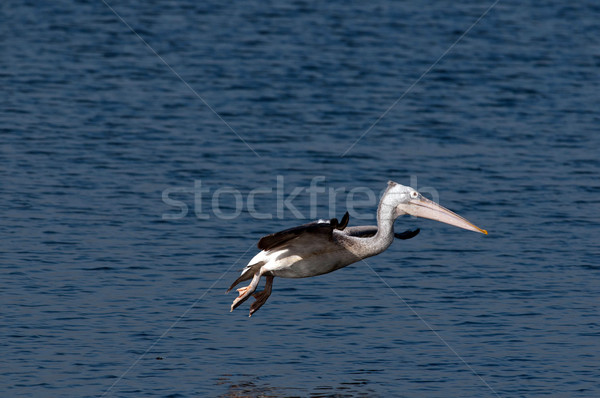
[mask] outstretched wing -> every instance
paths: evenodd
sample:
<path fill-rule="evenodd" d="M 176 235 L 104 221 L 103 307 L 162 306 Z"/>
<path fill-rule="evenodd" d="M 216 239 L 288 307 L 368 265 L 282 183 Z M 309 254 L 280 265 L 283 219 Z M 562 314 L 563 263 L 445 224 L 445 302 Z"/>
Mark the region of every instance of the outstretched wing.
<path fill-rule="evenodd" d="M 379 227 L 375 226 L 355 226 L 353 227 L 349 227 L 344 230 L 344 233 L 349 236 L 365 238 L 374 236 L 377 232 Z"/>
<path fill-rule="evenodd" d="M 413 230 L 407 230 L 401 233 L 396 233 L 394 234 L 396 238 L 404 240 L 410 239 L 414 237 L 419 234 L 420 230 L 418 227 L 417 229 Z"/>
<path fill-rule="evenodd" d="M 365 238 L 374 236 L 378 230 L 378 226 L 356 226 L 354 227 L 347 227 L 344 231 L 347 235 L 355 237 Z M 407 230 L 403 232 L 394 234 L 396 238 L 404 240 L 410 239 L 414 237 L 420 233 L 420 228 L 415 230 Z"/>
<path fill-rule="evenodd" d="M 262 237 L 258 243 L 258 248 L 267 251 L 282 246 L 291 240 L 305 234 L 321 235 L 325 239 L 332 240 L 332 232 L 334 229 L 343 230 L 349 222 L 349 215 L 347 212 L 339 223 L 336 217 L 329 220 L 320 220 L 305 224 L 282 231 Z"/>

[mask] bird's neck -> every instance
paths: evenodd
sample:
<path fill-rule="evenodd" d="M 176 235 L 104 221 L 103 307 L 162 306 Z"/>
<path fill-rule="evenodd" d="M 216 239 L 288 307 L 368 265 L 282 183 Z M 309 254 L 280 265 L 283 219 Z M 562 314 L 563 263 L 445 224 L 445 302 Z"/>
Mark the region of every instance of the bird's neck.
<path fill-rule="evenodd" d="M 381 253 L 389 247 L 393 241 L 394 235 L 393 225 L 396 218 L 395 207 L 387 204 L 383 197 L 379 204 L 377 214 L 377 225 L 378 227 L 377 232 L 369 241 L 370 251 L 373 251 L 373 255 Z"/>

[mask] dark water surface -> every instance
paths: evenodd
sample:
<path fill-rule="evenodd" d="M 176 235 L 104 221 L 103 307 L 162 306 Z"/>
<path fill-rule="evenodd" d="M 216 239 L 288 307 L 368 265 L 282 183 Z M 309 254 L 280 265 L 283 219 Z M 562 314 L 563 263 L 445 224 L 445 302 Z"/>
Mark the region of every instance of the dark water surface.
<path fill-rule="evenodd" d="M 0 396 L 70 397 L 120 396 L 258 396 L 369 397 L 598 396 L 600 392 L 600 160 L 600 77 L 600 6 L 594 1 L 517 2 L 500 0 L 343 158 L 343 154 L 493 3 L 475 1 L 418 3 L 343 2 L 109 2 L 116 12 L 230 125 L 230 129 L 101 1 L 3 2 L 0 8 L 0 126 L 1 251 Z M 324 276 L 302 280 L 276 279 L 273 296 L 253 318 L 247 318 L 248 304 L 229 314 L 232 296 L 223 292 L 254 253 L 259 236 L 301 223 L 289 208 L 269 219 L 255 219 L 246 205 L 249 192 L 260 187 L 273 191 L 256 195 L 255 209 L 264 214 L 278 208 L 277 176 L 284 181 L 285 196 L 320 175 L 327 189 L 364 187 L 378 193 L 388 180 L 436 188 L 441 203 L 490 231 L 488 236 L 406 217 L 397 221 L 397 230 L 420 227 L 422 233 L 412 240 L 395 242 L 386 252 L 363 263 Z M 310 196 L 304 189 L 292 202 L 305 218 L 340 216 L 346 208 L 345 194 L 330 203 L 327 195 L 318 195 L 315 215 L 310 215 Z M 226 221 L 210 208 L 216 189 L 233 186 L 244 200 L 239 216 Z M 182 219 L 162 218 L 179 212 L 162 200 L 164 190 L 185 189 L 171 196 L 190 207 Z M 217 210 L 226 216 L 236 216 L 235 195 L 224 192 Z M 192 191 L 195 183 L 209 189 L 196 216 Z M 372 216 L 376 206 L 357 195 L 356 210 Z M 352 219 L 351 225 L 374 222 Z"/>

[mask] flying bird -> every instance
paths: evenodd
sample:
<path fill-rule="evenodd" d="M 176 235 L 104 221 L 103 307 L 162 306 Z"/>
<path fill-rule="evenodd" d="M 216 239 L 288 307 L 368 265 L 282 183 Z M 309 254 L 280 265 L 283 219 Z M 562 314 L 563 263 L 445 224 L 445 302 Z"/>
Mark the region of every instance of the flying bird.
<path fill-rule="evenodd" d="M 231 312 L 253 295 L 256 300 L 251 306 L 249 316 L 253 315 L 266 301 L 271 294 L 274 277 L 291 278 L 303 278 L 325 274 L 385 251 L 391 244 L 395 237 L 401 239 L 410 239 L 418 234 L 419 230 L 394 233 L 393 225 L 397 217 L 405 214 L 434 220 L 487 235 L 487 231 L 476 226 L 469 221 L 423 196 L 413 188 L 390 181 L 380 200 L 377 212 L 377 226 L 363 226 L 347 227 L 349 220 L 349 213 L 345 214 L 340 222 L 335 218 L 328 220 L 320 220 L 262 237 L 258 243 L 259 253 L 251 259 L 240 275 L 229 288 L 227 292 L 243 281 L 251 280 L 249 285 L 236 290 L 240 293 L 231 306 Z M 255 293 L 262 275 L 266 278 L 265 289 Z"/>

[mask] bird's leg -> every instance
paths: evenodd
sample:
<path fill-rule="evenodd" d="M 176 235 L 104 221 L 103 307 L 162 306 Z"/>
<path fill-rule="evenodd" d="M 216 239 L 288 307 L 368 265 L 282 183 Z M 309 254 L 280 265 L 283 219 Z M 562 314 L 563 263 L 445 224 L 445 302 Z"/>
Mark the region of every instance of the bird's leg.
<path fill-rule="evenodd" d="M 251 317 L 266 301 L 270 295 L 272 290 L 272 286 L 274 277 L 272 276 L 266 276 L 266 282 L 264 290 L 260 292 L 258 292 L 253 295 L 256 300 L 251 306 L 249 316 Z"/>
<path fill-rule="evenodd" d="M 256 273 L 253 278 L 251 282 L 248 286 L 237 289 L 239 295 L 233 302 L 231 306 L 231 312 L 249 298 L 256 289 L 258 285 L 261 276 L 260 273 Z"/>

